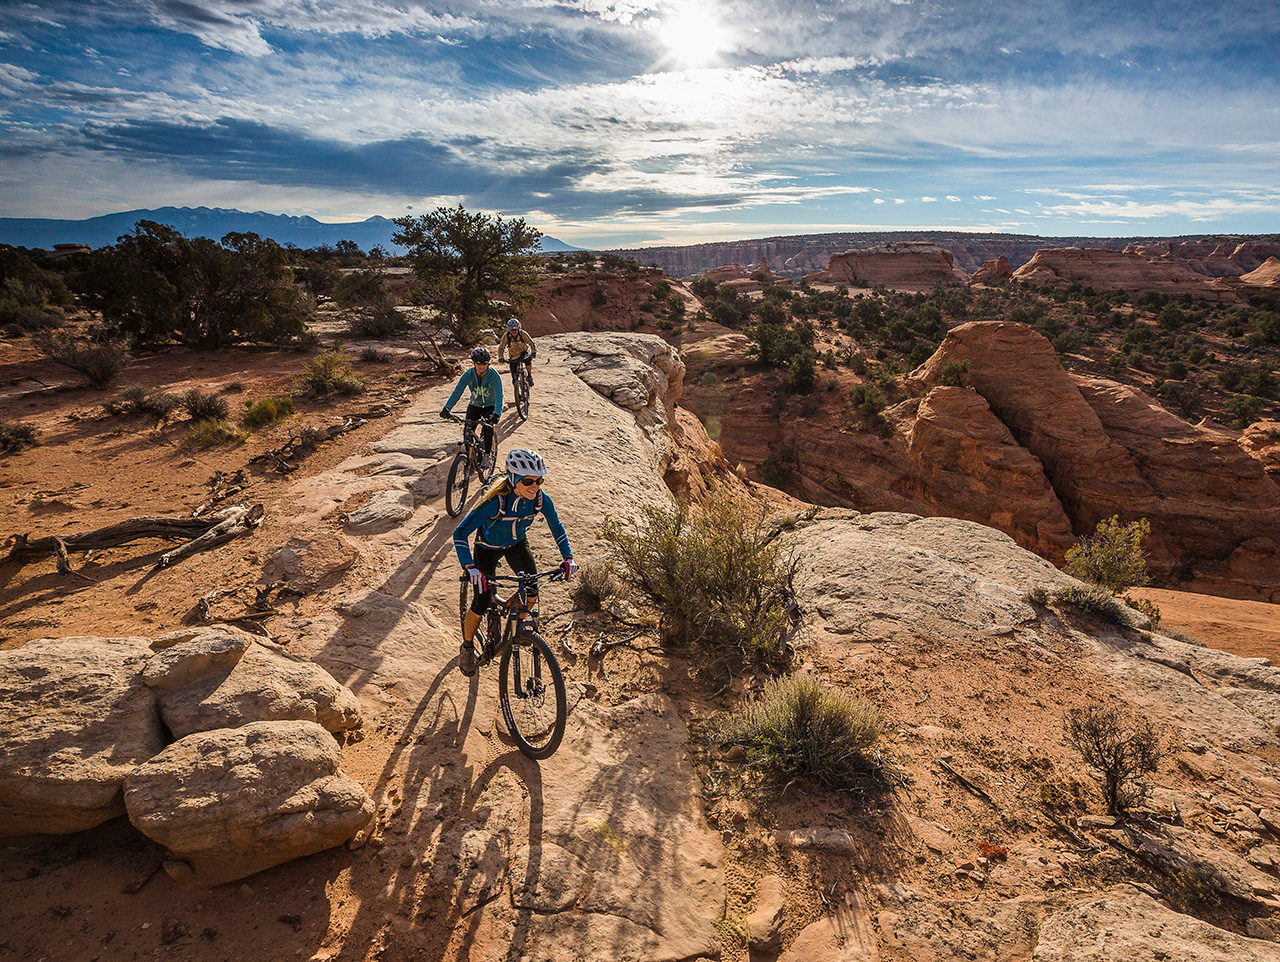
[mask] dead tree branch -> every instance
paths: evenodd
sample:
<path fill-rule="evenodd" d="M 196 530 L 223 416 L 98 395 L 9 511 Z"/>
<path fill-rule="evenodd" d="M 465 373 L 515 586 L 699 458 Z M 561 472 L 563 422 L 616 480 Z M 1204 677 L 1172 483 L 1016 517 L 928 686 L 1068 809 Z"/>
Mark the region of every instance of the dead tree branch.
<path fill-rule="evenodd" d="M 72 574 L 69 553 L 119 546 L 150 538 L 188 542 L 178 548 L 161 556 L 156 566 L 163 568 L 182 558 L 251 532 L 259 525 L 264 512 L 263 504 L 250 507 L 239 506 L 225 509 L 205 518 L 150 516 L 137 517 L 102 528 L 79 534 L 31 539 L 28 534 L 15 535 L 8 556 L 10 560 L 28 560 L 54 554 L 59 573 Z"/>

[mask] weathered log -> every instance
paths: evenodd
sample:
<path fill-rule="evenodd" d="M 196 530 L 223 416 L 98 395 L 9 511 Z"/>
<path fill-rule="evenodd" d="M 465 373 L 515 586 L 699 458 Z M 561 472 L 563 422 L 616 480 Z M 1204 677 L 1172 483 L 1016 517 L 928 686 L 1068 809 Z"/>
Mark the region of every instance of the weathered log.
<path fill-rule="evenodd" d="M 57 558 L 57 571 L 64 574 L 72 572 L 69 553 L 119 546 L 150 538 L 189 542 L 179 548 L 162 555 L 157 567 L 165 567 L 180 558 L 253 531 L 260 522 L 264 511 L 262 504 L 248 508 L 241 506 L 225 509 L 205 518 L 142 516 L 79 534 L 33 538 L 25 534 L 15 535 L 8 557 L 12 560 L 26 560 L 52 554 Z"/>

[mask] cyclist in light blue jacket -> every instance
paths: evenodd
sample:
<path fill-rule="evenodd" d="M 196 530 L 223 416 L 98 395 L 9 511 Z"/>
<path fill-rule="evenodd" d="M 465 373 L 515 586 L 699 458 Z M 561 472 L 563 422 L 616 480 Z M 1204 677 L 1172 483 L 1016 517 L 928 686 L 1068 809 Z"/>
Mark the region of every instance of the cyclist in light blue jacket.
<path fill-rule="evenodd" d="M 491 603 L 493 593 L 489 584 L 499 560 L 505 558 L 513 572 L 536 573 L 536 563 L 527 541 L 527 531 L 539 514 L 543 516 L 562 556 L 561 575 L 567 582 L 578 569 L 567 536 L 550 496 L 541 487 L 546 474 L 546 463 L 536 451 L 518 448 L 510 451 L 506 458 L 506 475 L 490 487 L 479 503 L 455 529 L 453 541 L 458 558 L 476 590 L 470 609 L 465 616 L 458 669 L 465 675 L 473 675 L 477 664 L 473 641 L 483 615 Z M 528 590 L 530 608 L 537 605 L 536 584 Z M 474 558 L 468 542 L 473 532 L 476 536 Z"/>
<path fill-rule="evenodd" d="M 442 417 L 449 417 L 453 406 L 459 399 L 465 389 L 470 391 L 470 397 L 465 417 L 467 421 L 478 421 L 483 424 L 482 435 L 485 457 L 485 471 L 493 464 L 494 442 L 494 425 L 500 417 L 503 407 L 503 387 L 499 373 L 490 366 L 491 354 L 487 348 L 477 347 L 470 353 L 474 367 L 462 375 L 441 412 Z"/>

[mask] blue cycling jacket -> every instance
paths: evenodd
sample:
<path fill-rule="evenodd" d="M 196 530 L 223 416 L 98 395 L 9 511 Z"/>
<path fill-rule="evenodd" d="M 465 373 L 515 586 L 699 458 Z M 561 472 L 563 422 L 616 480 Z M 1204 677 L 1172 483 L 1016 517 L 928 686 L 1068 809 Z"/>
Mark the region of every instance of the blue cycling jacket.
<path fill-rule="evenodd" d="M 465 372 L 460 378 L 444 407 L 450 410 L 458 400 L 465 388 L 471 390 L 470 405 L 482 407 L 493 407 L 495 414 L 501 415 L 503 408 L 503 389 L 501 377 L 493 366 L 489 366 L 482 380 L 478 378 L 474 367 Z"/>
<path fill-rule="evenodd" d="M 478 532 L 476 545 L 497 549 L 508 548 L 524 539 L 530 526 L 539 513 L 543 514 L 563 558 L 573 556 L 569 541 L 550 496 L 542 491 L 535 499 L 526 499 L 513 491 L 493 497 L 474 508 L 455 529 L 453 541 L 458 558 L 464 567 L 474 562 L 468 541 L 472 533 Z M 539 512 L 538 500 L 542 502 Z"/>

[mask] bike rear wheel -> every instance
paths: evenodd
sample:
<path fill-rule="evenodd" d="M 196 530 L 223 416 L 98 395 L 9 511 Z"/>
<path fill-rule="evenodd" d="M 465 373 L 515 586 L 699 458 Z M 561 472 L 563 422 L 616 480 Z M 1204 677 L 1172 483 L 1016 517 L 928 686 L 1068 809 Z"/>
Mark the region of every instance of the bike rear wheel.
<path fill-rule="evenodd" d="M 564 735 L 567 713 L 566 690 L 560 666 L 546 641 L 534 631 L 520 631 L 515 634 L 511 644 L 504 648 L 500 665 L 500 703 L 507 728 L 522 753 L 535 760 L 547 758 L 557 750 Z"/>
<path fill-rule="evenodd" d="M 447 479 L 446 500 L 446 507 L 449 517 L 457 517 L 461 512 L 466 500 L 470 477 L 470 467 L 468 463 L 467 455 L 464 450 L 456 455 L 450 467 Z"/>

